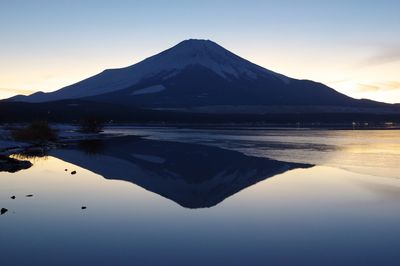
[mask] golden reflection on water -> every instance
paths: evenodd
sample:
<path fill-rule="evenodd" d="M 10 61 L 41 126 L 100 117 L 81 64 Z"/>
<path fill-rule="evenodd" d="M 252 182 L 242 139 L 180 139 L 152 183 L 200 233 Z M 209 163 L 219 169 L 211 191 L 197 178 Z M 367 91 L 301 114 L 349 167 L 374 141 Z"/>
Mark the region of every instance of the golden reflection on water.
<path fill-rule="evenodd" d="M 370 143 L 366 144 L 354 144 L 346 146 L 346 152 L 354 153 L 371 154 L 389 154 L 400 155 L 400 144 L 392 143 Z"/>
<path fill-rule="evenodd" d="M 364 131 L 347 131 L 345 135 L 346 137 L 346 141 L 338 144 L 340 148 L 337 152 L 333 152 L 331 157 L 326 164 L 361 173 L 378 176 L 386 176 L 396 178 L 400 178 L 400 131 L 396 130 L 368 130 Z"/>
<path fill-rule="evenodd" d="M 265 135 L 259 138 L 260 143 L 269 143 L 282 145 L 284 148 L 271 148 L 261 149 L 262 153 L 249 150 L 248 154 L 267 157 L 280 160 L 336 167 L 359 173 L 380 176 L 384 176 L 396 178 L 400 178 L 400 130 L 305 130 L 301 131 L 266 131 Z M 254 145 L 256 150 L 258 145 Z"/>

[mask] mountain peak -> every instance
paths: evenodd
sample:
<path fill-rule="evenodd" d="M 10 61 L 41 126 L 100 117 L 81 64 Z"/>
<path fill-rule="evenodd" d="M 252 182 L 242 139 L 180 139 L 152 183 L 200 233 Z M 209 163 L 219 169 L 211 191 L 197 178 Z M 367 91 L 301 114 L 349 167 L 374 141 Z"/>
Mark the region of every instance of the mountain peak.
<path fill-rule="evenodd" d="M 188 39 L 181 41 L 179 44 L 178 42 L 178 46 L 180 44 L 216 44 L 216 43 L 208 39 L 198 39 L 190 38 L 192 39 Z"/>
<path fill-rule="evenodd" d="M 269 75 L 279 79 L 287 83 L 289 78 L 274 72 L 270 71 L 248 61 L 231 52 L 218 44 L 210 40 L 198 39 L 189 39 L 181 42 L 169 49 L 161 53 L 147 59 L 142 63 L 149 63 L 161 67 L 165 70 L 172 70 L 177 72 L 189 66 L 197 65 L 207 68 L 222 77 L 228 79 L 245 77 L 251 79 L 257 79 L 260 74 Z"/>
<path fill-rule="evenodd" d="M 222 48 L 221 46 L 214 42 L 210 40 L 202 39 L 188 39 L 181 42 L 174 46 L 174 47 L 179 48 L 185 47 L 193 49 L 200 49 L 215 48 L 217 47 Z"/>
<path fill-rule="evenodd" d="M 194 57 L 210 57 L 214 56 L 214 57 L 218 54 L 222 55 L 226 55 L 238 57 L 221 46 L 214 42 L 210 40 L 194 39 L 189 39 L 181 42 L 169 49 L 164 52 L 167 54 L 174 54 L 178 56 L 183 56 L 187 57 L 186 59 L 190 60 Z M 163 54 L 165 53 L 160 53 Z"/>
<path fill-rule="evenodd" d="M 195 52 L 199 52 L 201 51 L 206 52 L 223 53 L 228 52 L 228 51 L 216 43 L 210 40 L 196 39 L 189 39 L 181 42 L 170 49 L 173 50 L 183 50 L 188 52 L 190 51 Z"/>

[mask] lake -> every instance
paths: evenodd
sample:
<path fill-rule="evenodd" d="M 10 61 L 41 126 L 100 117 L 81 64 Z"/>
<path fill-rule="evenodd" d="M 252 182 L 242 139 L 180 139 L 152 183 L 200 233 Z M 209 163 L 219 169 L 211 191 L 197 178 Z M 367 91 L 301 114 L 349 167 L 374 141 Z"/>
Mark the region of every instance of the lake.
<path fill-rule="evenodd" d="M 0 235 L 1 265 L 399 265 L 400 219 L 400 130 L 343 130 L 256 128 L 223 128 L 213 129 L 146 127 L 121 127 L 108 128 L 105 133 L 119 136 L 102 141 L 87 141 L 52 150 L 44 157 L 26 157 L 14 154 L 14 158 L 29 160 L 34 164 L 31 168 L 13 173 L 0 172 L 0 208 L 7 208 L 7 212 L 0 216 Z"/>

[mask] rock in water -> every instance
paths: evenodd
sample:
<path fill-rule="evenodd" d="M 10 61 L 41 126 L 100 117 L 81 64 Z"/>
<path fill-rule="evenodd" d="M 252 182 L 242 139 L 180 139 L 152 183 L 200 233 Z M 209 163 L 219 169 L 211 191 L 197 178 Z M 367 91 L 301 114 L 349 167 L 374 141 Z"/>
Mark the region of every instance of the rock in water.
<path fill-rule="evenodd" d="M 6 214 L 5 213 L 9 210 L 5 208 L 1 208 L 0 213 L 0 215 Z"/>
<path fill-rule="evenodd" d="M 14 199 L 16 198 L 16 196 L 12 196 L 9 198 Z"/>
<path fill-rule="evenodd" d="M 27 195 L 25 196 L 27 197 L 33 197 L 33 194 L 29 194 Z"/>
<path fill-rule="evenodd" d="M 23 169 L 27 169 L 31 167 L 32 165 L 32 163 L 28 161 L 22 161 L 8 157 L 9 156 L 1 156 L 0 154 L 0 172 L 5 171 L 3 172 L 8 172 L 13 173 Z"/>

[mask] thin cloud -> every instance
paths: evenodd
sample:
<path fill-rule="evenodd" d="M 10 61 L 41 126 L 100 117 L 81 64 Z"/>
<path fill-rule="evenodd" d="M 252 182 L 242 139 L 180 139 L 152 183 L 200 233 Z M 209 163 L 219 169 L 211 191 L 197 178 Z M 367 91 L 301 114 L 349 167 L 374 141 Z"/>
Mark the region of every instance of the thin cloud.
<path fill-rule="evenodd" d="M 384 84 L 387 88 L 395 90 L 398 89 L 400 89 L 400 82 L 396 81 L 388 81 L 390 82 L 385 82 Z"/>
<path fill-rule="evenodd" d="M 358 90 L 362 92 L 370 92 L 385 91 L 400 90 L 400 82 L 396 81 L 388 81 L 386 82 L 379 82 L 371 84 L 358 84 Z"/>
<path fill-rule="evenodd" d="M 373 55 L 362 62 L 362 65 L 378 65 L 396 62 L 400 60 L 400 44 L 399 46 L 393 47 L 385 47 L 383 48 L 378 52 L 374 55 Z"/>
<path fill-rule="evenodd" d="M 358 84 L 358 90 L 362 92 L 363 92 L 379 91 L 380 89 L 381 88 L 375 85 L 363 84 Z"/>
<path fill-rule="evenodd" d="M 346 79 L 335 80 L 329 81 L 325 83 L 332 84 L 338 84 L 346 82 L 353 80 L 353 78 L 344 78 Z"/>

